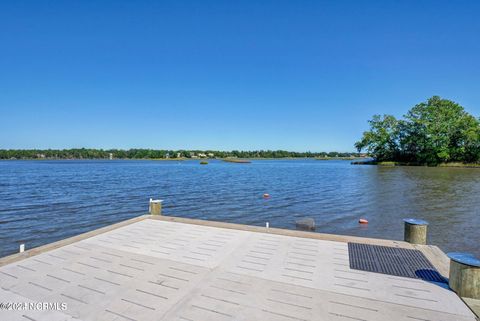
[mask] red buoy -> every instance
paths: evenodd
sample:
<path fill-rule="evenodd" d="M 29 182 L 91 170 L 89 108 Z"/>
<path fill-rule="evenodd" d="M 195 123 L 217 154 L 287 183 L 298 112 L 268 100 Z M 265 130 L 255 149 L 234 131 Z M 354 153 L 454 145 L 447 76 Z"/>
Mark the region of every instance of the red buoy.
<path fill-rule="evenodd" d="M 363 218 L 360 218 L 359 221 L 360 224 L 368 224 L 368 220 Z"/>

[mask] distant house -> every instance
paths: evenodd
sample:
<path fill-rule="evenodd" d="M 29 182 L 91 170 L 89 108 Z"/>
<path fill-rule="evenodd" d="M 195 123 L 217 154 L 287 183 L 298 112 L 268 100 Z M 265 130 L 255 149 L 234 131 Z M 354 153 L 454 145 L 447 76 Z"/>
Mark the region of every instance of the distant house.
<path fill-rule="evenodd" d="M 209 153 L 207 155 L 209 158 L 213 158 L 215 155 L 213 153 Z"/>
<path fill-rule="evenodd" d="M 113 153 L 109 153 L 109 159 L 112 160 L 113 158 Z"/>
<path fill-rule="evenodd" d="M 199 152 L 198 157 L 202 158 L 206 158 L 208 156 L 204 153 L 200 153 Z"/>
<path fill-rule="evenodd" d="M 177 154 L 176 158 L 181 158 L 181 153 L 179 152 L 177 152 Z"/>

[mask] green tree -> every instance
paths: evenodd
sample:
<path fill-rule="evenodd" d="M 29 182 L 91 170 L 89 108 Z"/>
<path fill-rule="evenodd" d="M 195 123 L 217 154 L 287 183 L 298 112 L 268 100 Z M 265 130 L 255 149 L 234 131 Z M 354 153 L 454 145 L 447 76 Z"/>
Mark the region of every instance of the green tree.
<path fill-rule="evenodd" d="M 355 143 L 355 146 L 359 152 L 365 150 L 379 160 L 393 160 L 398 157 L 399 151 L 399 122 L 393 115 L 374 115 L 373 118 L 369 122 L 370 126 L 370 130 L 363 133 L 363 136 L 361 140 Z"/>
<path fill-rule="evenodd" d="M 444 162 L 477 162 L 480 158 L 480 121 L 466 112 L 463 107 L 452 101 L 434 96 L 425 102 L 416 105 L 408 111 L 403 120 L 398 121 L 392 116 L 382 116 L 375 115 L 370 122 L 370 130 L 364 133 L 362 139 L 355 144 L 358 150 L 366 149 L 370 153 L 379 161 L 388 160 L 403 161 L 434 165 Z"/>
<path fill-rule="evenodd" d="M 466 112 L 463 107 L 454 102 L 435 96 L 427 101 L 416 105 L 409 111 L 405 117 L 406 121 L 405 131 L 406 131 L 405 139 L 402 143 L 404 151 L 408 153 L 416 152 L 412 155 L 408 155 L 409 158 L 415 158 L 417 162 L 432 164 L 437 164 L 442 162 L 459 161 L 473 161 L 478 159 L 477 154 L 478 156 L 479 126 L 478 120 Z"/>

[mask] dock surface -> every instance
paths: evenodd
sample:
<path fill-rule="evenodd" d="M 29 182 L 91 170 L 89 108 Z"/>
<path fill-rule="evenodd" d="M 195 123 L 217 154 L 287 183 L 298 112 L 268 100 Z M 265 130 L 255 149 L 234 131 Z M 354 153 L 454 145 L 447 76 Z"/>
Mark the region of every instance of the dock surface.
<path fill-rule="evenodd" d="M 5 260 L 0 268 L 0 302 L 59 302 L 68 304 L 65 311 L 0 311 L 0 320 L 176 320 L 180 321 L 267 320 L 292 321 L 323 320 L 345 321 L 349 320 L 378 321 L 392 320 L 475 321 L 475 316 L 455 293 L 446 288 L 445 284 L 350 269 L 347 244 L 341 236 L 337 240 L 303 237 L 309 233 L 295 235 L 294 231 L 274 234 L 263 228 L 223 228 L 216 224 L 190 224 L 162 218 L 145 217 L 120 226 L 44 248 L 25 257 L 18 256 Z M 402 242 L 391 242 L 392 246 L 411 246 Z"/>

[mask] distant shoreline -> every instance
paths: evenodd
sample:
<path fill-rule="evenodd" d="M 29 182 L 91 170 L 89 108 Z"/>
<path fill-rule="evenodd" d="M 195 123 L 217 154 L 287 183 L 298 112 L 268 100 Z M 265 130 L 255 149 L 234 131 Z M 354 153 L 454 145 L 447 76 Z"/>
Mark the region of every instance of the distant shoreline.
<path fill-rule="evenodd" d="M 178 160 L 182 159 L 235 158 L 242 159 L 259 158 L 316 158 L 361 157 L 366 155 L 354 152 L 312 152 L 308 151 L 304 152 L 300 152 L 281 150 L 234 150 L 230 151 L 212 150 L 187 150 L 181 149 L 177 150 L 155 149 L 137 149 L 133 148 L 129 149 L 105 149 L 69 148 L 71 149 L 0 149 L 0 159 L 171 159 Z"/>
<path fill-rule="evenodd" d="M 251 157 L 233 158 L 229 157 L 225 158 L 210 158 L 205 158 L 114 158 L 110 160 L 137 161 L 194 161 L 209 160 L 230 161 L 235 162 L 235 160 L 246 160 L 250 161 L 259 160 L 317 160 L 322 161 L 345 160 L 356 160 L 367 159 L 369 158 L 355 157 L 325 157 L 327 158 L 319 157 L 277 157 L 273 158 L 265 157 Z M 61 161 L 59 160 L 67 161 L 90 160 L 103 160 L 107 161 L 111 159 L 105 158 L 17 158 L 15 159 L 0 159 L 0 161 Z"/>
<path fill-rule="evenodd" d="M 437 165 L 431 165 L 415 163 L 404 162 L 388 161 L 375 161 L 355 161 L 350 163 L 353 165 L 373 165 L 385 167 L 407 166 L 418 167 L 438 167 L 461 168 L 480 168 L 480 163 L 463 163 L 457 162 L 445 163 L 441 163 Z"/>

